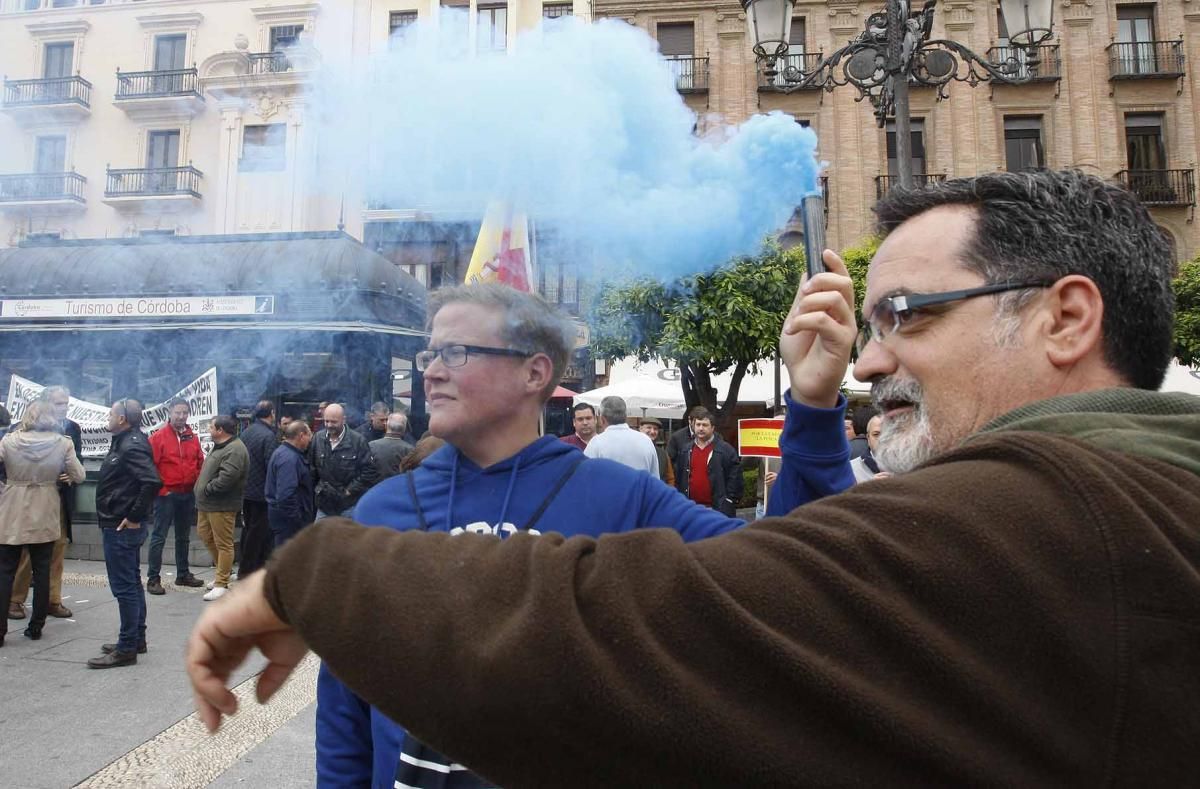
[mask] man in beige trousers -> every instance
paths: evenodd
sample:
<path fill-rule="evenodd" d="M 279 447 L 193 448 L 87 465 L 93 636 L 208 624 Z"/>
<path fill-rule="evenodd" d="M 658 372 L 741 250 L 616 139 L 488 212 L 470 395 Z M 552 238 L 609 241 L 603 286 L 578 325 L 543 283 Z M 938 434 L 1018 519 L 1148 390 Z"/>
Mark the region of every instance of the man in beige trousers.
<path fill-rule="evenodd" d="M 226 594 L 234 559 L 234 527 L 237 513 L 241 507 L 249 465 L 249 454 L 243 442 L 236 437 L 237 423 L 231 416 L 221 415 L 212 420 L 210 434 L 215 444 L 206 457 L 194 490 L 198 519 L 198 532 L 216 563 L 216 576 L 213 586 L 204 596 L 205 601 L 215 600 Z"/>

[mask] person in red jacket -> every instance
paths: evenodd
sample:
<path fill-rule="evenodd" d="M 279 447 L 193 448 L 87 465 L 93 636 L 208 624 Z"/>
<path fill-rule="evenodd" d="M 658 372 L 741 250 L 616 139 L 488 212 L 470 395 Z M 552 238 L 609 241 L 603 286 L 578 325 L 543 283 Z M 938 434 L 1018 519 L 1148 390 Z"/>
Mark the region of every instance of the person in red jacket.
<path fill-rule="evenodd" d="M 200 587 L 204 583 L 189 572 L 188 557 L 191 526 L 195 511 L 194 485 L 199 476 L 204 459 L 199 440 L 188 424 L 190 409 L 188 402 L 177 398 L 170 403 L 168 423 L 153 433 L 150 439 L 154 462 L 163 483 L 155 502 L 154 511 L 154 530 L 150 540 L 147 592 L 157 595 L 165 594 L 160 577 L 163 550 L 167 535 L 173 522 L 175 527 L 175 542 L 176 586 Z"/>

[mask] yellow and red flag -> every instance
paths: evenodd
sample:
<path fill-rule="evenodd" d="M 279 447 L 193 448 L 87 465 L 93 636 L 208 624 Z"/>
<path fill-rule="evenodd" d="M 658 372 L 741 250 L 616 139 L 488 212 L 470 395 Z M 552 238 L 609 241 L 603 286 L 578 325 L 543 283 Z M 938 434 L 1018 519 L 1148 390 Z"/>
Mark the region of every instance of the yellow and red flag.
<path fill-rule="evenodd" d="M 532 259 L 528 218 L 524 213 L 516 211 L 511 203 L 493 200 L 486 211 L 465 278 L 465 283 L 498 282 L 529 293 L 534 287 Z"/>

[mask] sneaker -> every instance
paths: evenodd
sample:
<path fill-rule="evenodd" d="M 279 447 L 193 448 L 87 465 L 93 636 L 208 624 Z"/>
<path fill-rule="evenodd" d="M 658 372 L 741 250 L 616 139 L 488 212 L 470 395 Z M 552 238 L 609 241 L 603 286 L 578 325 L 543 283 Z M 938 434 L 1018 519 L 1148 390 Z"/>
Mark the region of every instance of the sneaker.
<path fill-rule="evenodd" d="M 117 651 L 117 643 L 108 643 L 101 646 L 101 652 L 106 655 Z M 145 654 L 148 650 L 146 642 L 144 641 L 139 643 L 136 650 L 138 654 Z"/>
<path fill-rule="evenodd" d="M 15 620 L 22 620 L 26 618 L 26 614 L 24 610 L 24 606 L 20 603 L 10 602 L 7 615 L 8 619 Z"/>
<path fill-rule="evenodd" d="M 51 603 L 48 609 L 48 615 L 57 618 L 69 618 L 73 616 L 73 612 L 71 610 L 61 603 Z"/>
<path fill-rule="evenodd" d="M 146 592 L 153 595 L 165 595 L 165 590 L 162 585 L 160 579 L 156 577 L 148 580 L 146 584 Z"/>
<path fill-rule="evenodd" d="M 214 601 L 225 595 L 229 590 L 225 587 L 215 587 L 202 596 L 204 601 Z"/>
<path fill-rule="evenodd" d="M 88 667 L 92 669 L 102 669 L 137 664 L 137 652 L 123 652 L 115 650 L 111 652 L 98 657 L 91 658 L 87 662 Z"/>
<path fill-rule="evenodd" d="M 177 577 L 173 583 L 178 586 L 199 587 L 204 586 L 204 582 L 192 574 L 189 574 Z"/>

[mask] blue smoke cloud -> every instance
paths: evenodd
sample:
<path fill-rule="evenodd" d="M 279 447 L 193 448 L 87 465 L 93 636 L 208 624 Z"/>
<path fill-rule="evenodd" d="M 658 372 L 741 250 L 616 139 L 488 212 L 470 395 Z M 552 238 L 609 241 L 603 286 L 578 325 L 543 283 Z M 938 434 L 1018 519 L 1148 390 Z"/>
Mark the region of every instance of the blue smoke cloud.
<path fill-rule="evenodd" d="M 444 10 L 438 24 L 416 26 L 373 62 L 371 81 L 332 79 L 322 89 L 326 130 L 349 158 L 338 166 L 365 169 L 369 194 L 394 206 L 480 217 L 489 199 L 510 199 L 568 244 L 594 249 L 599 263 L 667 278 L 709 269 L 736 255 L 756 252 L 764 236 L 784 225 L 803 197 L 819 191 L 816 135 L 781 112 L 755 116 L 736 128 L 721 128 L 702 139 L 694 134 L 697 118 L 682 102 L 669 67 L 652 39 L 638 28 L 609 19 L 589 25 L 570 18 L 548 22 L 541 31 L 525 33 L 512 44 L 512 52 L 472 56 L 467 48 L 466 16 Z"/>

